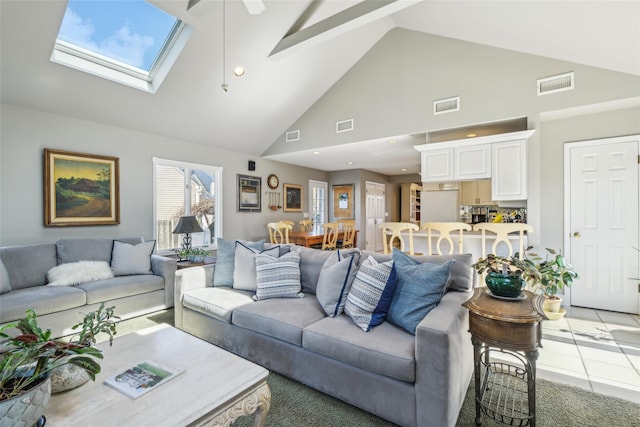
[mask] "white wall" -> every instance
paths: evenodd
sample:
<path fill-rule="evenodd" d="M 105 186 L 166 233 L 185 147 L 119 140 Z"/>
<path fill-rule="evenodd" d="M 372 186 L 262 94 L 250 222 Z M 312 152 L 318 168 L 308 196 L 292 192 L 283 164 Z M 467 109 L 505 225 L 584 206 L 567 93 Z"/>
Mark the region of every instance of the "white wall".
<path fill-rule="evenodd" d="M 236 173 L 263 177 L 263 192 L 267 189 L 265 179 L 271 173 L 277 173 L 281 183 L 296 183 L 304 186 L 304 206 L 308 205 L 308 179 L 327 181 L 326 172 L 289 165 L 244 154 L 159 136 L 14 106 L 2 103 L 0 130 L 0 246 L 56 241 L 60 238 L 77 237 L 111 237 L 142 236 L 150 240 L 153 236 L 153 208 L 152 157 L 156 157 L 223 167 L 223 237 L 228 238 L 256 239 L 267 237 L 266 224 L 271 221 L 283 219 L 302 220 L 302 213 L 287 213 L 269 210 L 264 199 L 261 213 L 236 212 Z M 43 179 L 43 152 L 45 148 L 113 156 L 120 158 L 120 226 L 44 227 Z M 256 160 L 256 171 L 248 172 L 247 160 Z"/>

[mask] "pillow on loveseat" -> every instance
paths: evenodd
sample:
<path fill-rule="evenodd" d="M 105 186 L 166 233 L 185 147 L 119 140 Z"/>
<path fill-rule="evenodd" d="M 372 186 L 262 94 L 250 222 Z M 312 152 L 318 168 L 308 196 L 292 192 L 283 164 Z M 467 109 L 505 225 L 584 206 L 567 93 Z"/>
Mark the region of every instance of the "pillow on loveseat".
<path fill-rule="evenodd" d="M 155 240 L 134 244 L 114 240 L 113 245 L 111 263 L 111 267 L 115 276 L 133 275 L 142 274 L 153 274 L 151 267 L 151 256 L 155 247 Z"/>
<path fill-rule="evenodd" d="M 449 277 L 450 270 L 455 261 L 450 260 L 442 264 L 421 263 L 400 251 L 393 248 L 393 268 L 397 276 L 397 283 L 387 315 L 387 320 L 414 335 L 418 324 L 440 301 L 445 292 Z"/>
<path fill-rule="evenodd" d="M 266 253 L 256 254 L 255 261 L 257 288 L 254 300 L 262 300 L 274 298 L 299 298 L 305 295 L 301 292 L 300 271 L 300 255 L 298 251 L 292 251 L 279 257 L 270 255 Z"/>
<path fill-rule="evenodd" d="M 92 281 L 108 279 L 114 277 L 113 273 L 108 263 L 104 261 L 78 261 L 80 262 L 67 263 L 56 266 L 50 269 L 47 274 L 48 286 L 73 286 Z"/>

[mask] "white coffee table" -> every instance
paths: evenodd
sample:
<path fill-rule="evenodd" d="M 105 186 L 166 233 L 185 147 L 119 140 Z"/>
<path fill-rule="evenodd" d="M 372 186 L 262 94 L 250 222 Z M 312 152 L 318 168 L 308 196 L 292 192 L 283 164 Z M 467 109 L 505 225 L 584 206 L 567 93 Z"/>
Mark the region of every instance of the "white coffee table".
<path fill-rule="evenodd" d="M 116 338 L 111 348 L 106 341 L 97 345 L 103 351 L 102 370 L 95 382 L 91 381 L 73 390 L 52 395 L 46 411 L 47 427 L 68 426 L 119 426 L 224 426 L 241 416 L 255 414 L 254 426 L 263 426 L 270 406 L 271 394 L 267 382 L 269 372 L 262 367 L 168 325 L 159 325 Z M 145 360 L 152 360 L 185 372 L 135 400 L 104 384 L 103 380 Z"/>

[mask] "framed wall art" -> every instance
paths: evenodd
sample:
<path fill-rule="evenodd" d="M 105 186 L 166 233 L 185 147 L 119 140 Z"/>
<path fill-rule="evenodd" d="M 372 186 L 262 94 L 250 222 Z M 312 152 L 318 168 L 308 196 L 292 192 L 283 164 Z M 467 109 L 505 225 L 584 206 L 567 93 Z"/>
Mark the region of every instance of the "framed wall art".
<path fill-rule="evenodd" d="M 343 184 L 341 185 L 335 185 L 332 187 L 333 191 L 333 219 L 354 219 L 354 184 Z"/>
<path fill-rule="evenodd" d="M 283 184 L 284 192 L 284 211 L 293 212 L 302 212 L 302 202 L 303 198 L 302 187 L 301 185 L 291 184 Z"/>
<path fill-rule="evenodd" d="M 238 193 L 237 210 L 241 212 L 261 212 L 261 177 L 250 176 L 238 174 L 237 177 Z"/>
<path fill-rule="evenodd" d="M 44 149 L 44 208 L 45 226 L 75 226 L 98 225 L 112 225 L 119 224 L 119 158 L 63 151 L 59 150 Z"/>

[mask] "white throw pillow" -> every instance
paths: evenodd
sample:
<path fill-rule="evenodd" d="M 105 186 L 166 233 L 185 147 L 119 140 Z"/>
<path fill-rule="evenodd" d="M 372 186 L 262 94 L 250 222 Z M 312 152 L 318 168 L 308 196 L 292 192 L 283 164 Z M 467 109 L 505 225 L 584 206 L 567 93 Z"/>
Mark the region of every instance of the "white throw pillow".
<path fill-rule="evenodd" d="M 257 289 L 257 280 L 255 258 L 259 253 L 264 253 L 278 258 L 280 250 L 279 246 L 274 246 L 268 249 L 261 251 L 247 246 L 242 242 L 236 240 L 236 247 L 234 265 L 233 288 L 251 291 L 255 292 Z"/>
<path fill-rule="evenodd" d="M 145 242 L 134 245 L 127 243 L 114 240 L 112 252 L 111 267 L 116 276 L 143 274 L 153 274 L 151 267 L 151 256 L 155 247 L 155 240 Z"/>
<path fill-rule="evenodd" d="M 78 262 L 61 264 L 50 269 L 47 274 L 48 283 L 47 286 L 73 286 L 92 281 L 108 279 L 114 277 L 113 273 L 108 263 L 104 261 L 80 261 Z"/>

